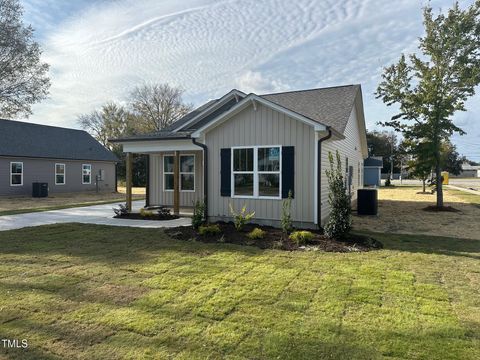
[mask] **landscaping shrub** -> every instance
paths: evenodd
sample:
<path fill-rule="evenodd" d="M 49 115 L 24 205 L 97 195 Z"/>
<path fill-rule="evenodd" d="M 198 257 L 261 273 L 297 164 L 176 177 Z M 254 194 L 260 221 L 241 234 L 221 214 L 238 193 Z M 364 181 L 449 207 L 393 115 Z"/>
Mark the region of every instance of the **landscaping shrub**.
<path fill-rule="evenodd" d="M 289 237 L 289 239 L 296 243 L 297 245 L 301 245 L 307 243 L 305 242 L 309 241 L 313 240 L 314 236 L 313 232 L 307 231 L 294 231 Z"/>
<path fill-rule="evenodd" d="M 198 200 L 197 200 L 194 205 L 192 220 L 192 225 L 194 229 L 198 229 L 205 221 L 205 211 L 206 207 L 205 202 Z"/>
<path fill-rule="evenodd" d="M 385 186 L 387 187 L 391 186 L 391 182 L 390 177 L 387 177 L 385 181 Z"/>
<path fill-rule="evenodd" d="M 254 218 L 255 212 L 247 213 L 246 205 L 243 206 L 240 212 L 236 212 L 233 208 L 232 204 L 229 204 L 230 208 L 230 211 L 234 220 L 235 227 L 237 231 L 239 231 L 243 228 L 246 223 L 252 219 Z"/>
<path fill-rule="evenodd" d="M 332 239 L 341 239 L 347 235 L 351 229 L 351 201 L 343 175 L 343 171 L 339 152 L 337 150 L 336 155 L 337 164 L 335 169 L 334 162 L 332 153 L 329 154 L 330 169 L 326 169 L 329 189 L 328 201 L 331 210 L 329 218 L 324 229 L 325 235 Z"/>
<path fill-rule="evenodd" d="M 143 217 L 150 217 L 154 216 L 154 214 L 152 210 L 149 210 L 142 208 L 140 210 L 140 215 Z"/>
<path fill-rule="evenodd" d="M 213 236 L 221 233 L 221 230 L 219 226 L 220 225 L 214 224 L 210 225 L 203 225 L 199 226 L 199 234 L 202 236 Z"/>
<path fill-rule="evenodd" d="M 281 224 L 282 230 L 285 236 L 286 235 L 292 231 L 293 227 L 292 222 L 291 211 L 292 193 L 293 192 L 289 191 L 288 196 L 288 198 L 283 201 L 282 208 Z"/>
<path fill-rule="evenodd" d="M 257 227 L 256 226 L 251 232 L 247 234 L 247 237 L 253 240 L 258 239 L 263 239 L 266 233 L 265 231 Z"/>
<path fill-rule="evenodd" d="M 126 204 L 119 204 L 118 208 L 113 208 L 113 210 L 115 214 L 116 217 L 120 217 L 125 216 L 129 214 L 129 211 Z"/>

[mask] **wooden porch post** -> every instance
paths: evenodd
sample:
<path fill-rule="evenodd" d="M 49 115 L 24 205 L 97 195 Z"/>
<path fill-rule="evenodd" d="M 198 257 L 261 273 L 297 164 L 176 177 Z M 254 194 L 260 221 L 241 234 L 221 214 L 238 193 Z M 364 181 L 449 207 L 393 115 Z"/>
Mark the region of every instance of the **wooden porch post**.
<path fill-rule="evenodd" d="M 126 154 L 126 204 L 127 207 L 131 212 L 132 208 L 132 153 L 128 152 Z"/>
<path fill-rule="evenodd" d="M 179 172 L 180 162 L 180 153 L 179 151 L 175 151 L 174 164 L 174 198 L 173 200 L 174 214 L 179 215 L 180 189 L 180 181 L 179 176 L 180 170 Z"/>

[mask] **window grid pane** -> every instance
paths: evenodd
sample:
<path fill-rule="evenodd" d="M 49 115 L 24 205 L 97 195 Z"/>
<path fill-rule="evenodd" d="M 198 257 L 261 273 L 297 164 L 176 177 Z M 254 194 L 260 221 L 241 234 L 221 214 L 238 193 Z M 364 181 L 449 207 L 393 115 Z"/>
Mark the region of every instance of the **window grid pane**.
<path fill-rule="evenodd" d="M 173 173 L 174 171 L 174 156 L 164 156 L 164 173 Z"/>
<path fill-rule="evenodd" d="M 254 184 L 253 177 L 255 176 L 253 174 L 243 173 L 241 174 L 234 174 L 234 195 L 238 195 L 253 196 L 254 192 Z"/>
<path fill-rule="evenodd" d="M 164 179 L 165 179 L 165 183 L 164 186 L 165 190 L 174 190 L 174 175 L 172 174 L 165 174 Z"/>

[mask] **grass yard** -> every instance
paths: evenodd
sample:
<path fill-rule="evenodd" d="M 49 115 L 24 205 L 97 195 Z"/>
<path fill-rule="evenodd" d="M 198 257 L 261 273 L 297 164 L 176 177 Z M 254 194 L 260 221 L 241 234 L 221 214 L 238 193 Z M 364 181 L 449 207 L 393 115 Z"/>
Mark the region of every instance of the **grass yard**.
<path fill-rule="evenodd" d="M 74 224 L 64 224 L 0 232 L 0 339 L 28 339 L 29 349 L 0 349 L 0 359 L 146 359 L 323 359 L 480 359 L 480 241 L 427 236 L 375 235 L 385 246 L 384 250 L 361 253 L 286 252 L 223 244 L 210 244 L 170 240 L 161 230 L 123 228 Z"/>
<path fill-rule="evenodd" d="M 434 205 L 436 200 L 436 194 L 419 194 L 422 188 L 414 186 L 397 186 L 388 188 L 383 187 L 378 190 L 379 203 L 378 216 L 353 216 L 353 227 L 358 230 L 373 230 L 384 233 L 422 234 L 458 238 L 480 239 L 480 195 L 470 194 L 462 191 L 450 189 L 444 189 L 444 197 L 445 205 L 449 205 L 461 211 L 459 212 L 429 212 L 421 210 L 429 205 Z"/>
<path fill-rule="evenodd" d="M 125 189 L 119 187 L 119 193 L 109 192 L 101 192 L 97 194 L 96 192 L 70 193 L 51 194 L 46 198 L 33 198 L 29 196 L 17 196 L 13 197 L 5 196 L 0 196 L 0 216 L 5 215 L 12 215 L 33 212 L 37 212 L 93 205 L 106 204 L 121 201 L 125 201 Z M 145 199 L 145 188 L 134 188 L 133 195 L 134 200 Z"/>

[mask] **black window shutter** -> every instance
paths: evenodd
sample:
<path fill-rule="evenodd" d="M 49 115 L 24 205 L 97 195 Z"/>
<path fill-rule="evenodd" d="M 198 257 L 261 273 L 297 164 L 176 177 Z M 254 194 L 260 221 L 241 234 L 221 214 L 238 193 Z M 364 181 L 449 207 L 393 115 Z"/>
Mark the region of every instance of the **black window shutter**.
<path fill-rule="evenodd" d="M 283 146 L 282 149 L 282 198 L 288 198 L 289 191 L 293 192 L 292 193 L 292 197 L 294 197 L 294 180 L 295 174 L 294 151 L 294 146 Z"/>
<path fill-rule="evenodd" d="M 221 162 L 221 187 L 220 192 L 221 190 L 221 196 L 225 196 L 230 197 L 231 195 L 231 148 L 222 148 L 220 152 Z"/>

